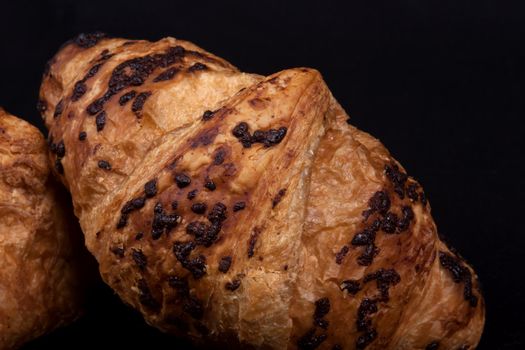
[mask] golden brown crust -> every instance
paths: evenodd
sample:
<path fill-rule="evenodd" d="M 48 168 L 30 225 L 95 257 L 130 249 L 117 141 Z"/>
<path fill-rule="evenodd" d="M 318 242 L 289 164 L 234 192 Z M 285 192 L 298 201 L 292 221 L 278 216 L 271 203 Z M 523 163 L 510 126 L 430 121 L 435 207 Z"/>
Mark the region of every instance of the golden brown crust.
<path fill-rule="evenodd" d="M 422 189 L 389 154 L 379 141 L 347 124 L 348 117 L 333 98 L 318 72 L 304 68 L 286 70 L 265 78 L 240 72 L 228 63 L 187 42 L 168 38 L 155 43 L 106 38 L 87 48 L 70 43 L 58 53 L 41 87 L 41 99 L 48 105 L 44 117 L 54 144 L 64 142 L 66 153 L 58 158 L 65 171 L 61 178 L 69 188 L 90 250 L 97 258 L 103 278 L 127 302 L 141 311 L 147 322 L 167 332 L 189 336 L 196 342 L 204 341 L 257 348 L 357 348 L 426 349 L 439 342 L 443 348 L 477 345 L 483 328 L 484 306 L 474 271 L 440 242 Z M 72 96 L 99 56 L 112 55 L 87 82 L 80 99 Z M 88 132 L 86 140 L 78 140 L 81 130 Z M 101 112 L 106 123 L 100 128 Z"/>
<path fill-rule="evenodd" d="M 21 120 L 8 114 L 0 108 L 0 218 L 0 295 L 0 349 L 16 349 L 24 343 L 71 321 L 78 317 L 82 300 L 81 277 L 77 264 L 82 243 L 74 240 L 76 226 L 67 221 L 71 214 L 59 197 L 56 185 L 52 180 L 48 181 L 49 172 L 45 140 L 36 128 Z"/>

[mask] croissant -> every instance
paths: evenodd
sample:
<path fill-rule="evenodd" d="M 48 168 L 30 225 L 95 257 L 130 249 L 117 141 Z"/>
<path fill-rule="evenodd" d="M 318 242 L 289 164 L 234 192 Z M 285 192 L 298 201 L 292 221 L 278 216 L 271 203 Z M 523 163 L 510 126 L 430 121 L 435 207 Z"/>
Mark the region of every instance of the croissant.
<path fill-rule="evenodd" d="M 14 349 L 39 336 L 76 319 L 82 311 L 86 275 L 83 268 L 85 260 L 81 258 L 85 249 L 81 240 L 80 230 L 68 219 L 74 216 L 62 199 L 58 185 L 50 178 L 45 139 L 37 129 L 26 122 L 11 115 L 0 108 L 0 349 Z"/>
<path fill-rule="evenodd" d="M 463 259 L 440 240 L 424 192 L 378 140 L 352 126 L 317 71 L 307 68 L 288 69 L 266 77 L 241 72 L 227 62 L 186 41 L 168 38 L 155 42 L 109 38 L 99 33 L 82 35 L 64 45 L 50 62 L 41 86 L 39 106 L 49 131 L 49 143 L 65 148 L 64 154 L 49 153 L 57 174 L 70 192 L 88 247 L 97 259 L 102 277 L 126 303 L 139 310 L 149 324 L 169 333 L 190 338 L 196 345 L 280 349 L 473 349 L 478 344 L 484 324 L 484 302 L 475 272 Z"/>

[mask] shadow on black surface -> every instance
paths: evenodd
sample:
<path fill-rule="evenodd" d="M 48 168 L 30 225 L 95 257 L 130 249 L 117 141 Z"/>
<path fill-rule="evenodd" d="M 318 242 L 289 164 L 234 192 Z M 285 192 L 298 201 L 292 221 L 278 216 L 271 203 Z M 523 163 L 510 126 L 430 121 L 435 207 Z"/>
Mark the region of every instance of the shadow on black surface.
<path fill-rule="evenodd" d="M 101 282 L 91 289 L 85 314 L 74 323 L 35 340 L 25 345 L 21 350 L 32 350 L 70 348 L 77 349 L 81 348 L 124 349 L 154 349 L 168 346 L 175 349 L 194 349 L 188 341 L 165 334 L 152 327 L 147 325 L 139 313 L 121 302 L 118 296 L 106 285 Z"/>

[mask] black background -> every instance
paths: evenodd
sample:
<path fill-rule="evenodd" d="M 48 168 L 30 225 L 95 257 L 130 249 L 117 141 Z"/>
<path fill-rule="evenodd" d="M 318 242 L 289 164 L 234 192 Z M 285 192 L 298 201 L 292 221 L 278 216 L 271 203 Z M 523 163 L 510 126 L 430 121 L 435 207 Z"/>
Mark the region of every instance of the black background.
<path fill-rule="evenodd" d="M 115 36 L 155 40 L 167 35 L 187 39 L 228 60 L 245 71 L 269 74 L 289 67 L 304 66 L 314 67 L 321 72 L 335 96 L 352 117 L 353 124 L 379 138 L 391 152 L 425 188 L 439 229 L 475 267 L 482 281 L 487 305 L 487 322 L 480 349 L 525 349 L 525 304 L 523 278 L 524 184 L 522 167 L 524 146 L 523 99 L 525 10 L 508 2 L 416 1 L 389 2 L 361 1 L 353 3 L 324 1 L 291 3 L 286 1 L 247 1 L 226 4 L 221 1 L 156 2 L 49 1 L 1 1 L 0 104 L 12 113 L 29 120 L 43 129 L 35 105 L 41 76 L 45 63 L 63 42 L 79 33 L 100 30 Z M 74 347 L 158 348 L 162 347 L 185 348 L 188 344 L 164 335 L 145 325 L 138 314 L 121 304 L 107 287 L 101 285 L 94 290 L 87 315 L 76 323 L 30 344 L 27 349 Z"/>

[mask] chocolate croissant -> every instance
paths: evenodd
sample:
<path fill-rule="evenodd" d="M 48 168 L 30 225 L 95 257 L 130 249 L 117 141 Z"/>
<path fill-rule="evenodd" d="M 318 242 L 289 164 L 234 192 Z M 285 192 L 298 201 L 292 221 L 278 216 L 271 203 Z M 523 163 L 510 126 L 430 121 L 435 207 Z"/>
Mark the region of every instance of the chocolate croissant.
<path fill-rule="evenodd" d="M 484 302 L 474 270 L 440 240 L 422 187 L 394 160 L 378 140 L 348 124 L 348 116 L 334 98 L 318 72 L 308 68 L 288 69 L 267 77 L 240 72 L 227 62 L 186 41 L 169 38 L 154 42 L 107 38 L 98 34 L 83 35 L 64 45 L 50 62 L 42 82 L 39 104 L 49 132 L 54 170 L 70 191 L 89 249 L 98 261 L 102 277 L 126 303 L 139 310 L 149 324 L 170 333 L 191 338 L 196 344 L 249 348 L 358 349 L 474 349 L 479 342 L 484 322 Z"/>
<path fill-rule="evenodd" d="M 16 349 L 28 341 L 76 319 L 81 313 L 84 300 L 84 290 L 86 278 L 83 267 L 86 257 L 78 226 L 70 220 L 73 216 L 62 196 L 58 185 L 50 176 L 45 139 L 37 129 L 26 122 L 10 115 L 0 108 L 0 349 Z"/>

